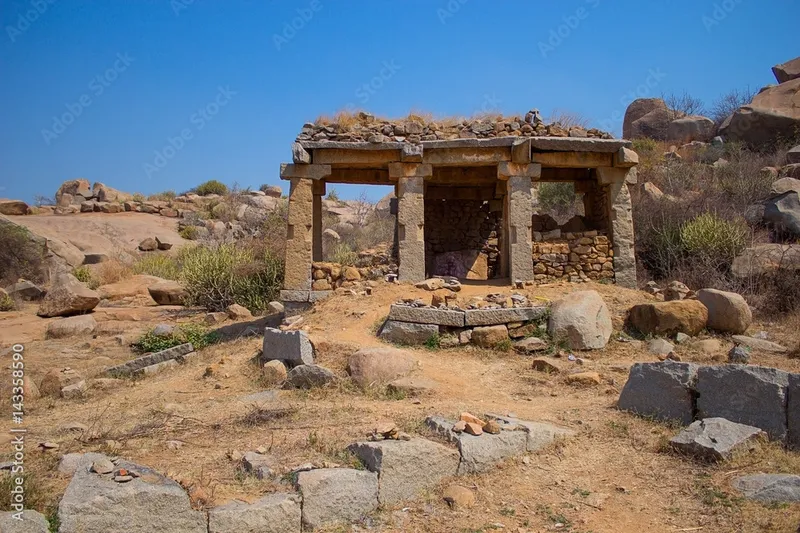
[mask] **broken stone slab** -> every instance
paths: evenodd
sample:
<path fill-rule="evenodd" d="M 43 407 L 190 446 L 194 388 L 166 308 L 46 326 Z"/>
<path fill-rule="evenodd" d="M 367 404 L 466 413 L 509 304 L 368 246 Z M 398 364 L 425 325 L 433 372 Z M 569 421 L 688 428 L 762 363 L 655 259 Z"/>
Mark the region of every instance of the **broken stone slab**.
<path fill-rule="evenodd" d="M 251 504 L 236 500 L 228 504 L 210 509 L 208 513 L 208 533 L 299 533 L 301 529 L 301 498 L 294 494 L 282 494 L 269 494 Z"/>
<path fill-rule="evenodd" d="M 445 478 L 455 475 L 458 469 L 460 457 L 455 449 L 421 438 L 414 438 L 408 441 L 396 440 L 386 440 L 374 442 L 361 442 L 351 445 L 348 449 L 362 460 L 367 469 L 378 474 L 379 488 L 378 500 L 383 505 L 392 505 L 402 501 L 416 498 L 422 491 L 433 489 Z"/>
<path fill-rule="evenodd" d="M 275 460 L 269 456 L 254 452 L 246 452 L 242 458 L 241 463 L 243 470 L 248 473 L 255 475 L 259 480 L 269 479 L 272 475 L 273 471 L 273 467 Z"/>
<path fill-rule="evenodd" d="M 789 373 L 774 368 L 738 365 L 701 367 L 697 372 L 697 418 L 721 417 L 734 422 L 757 427 L 767 432 L 772 439 L 784 441 L 787 435 L 787 398 Z"/>
<path fill-rule="evenodd" d="M 157 374 L 163 371 L 177 367 L 180 363 L 174 359 L 169 359 L 171 360 L 164 361 L 135 370 L 132 375 L 137 377 L 144 376 L 152 376 Z"/>
<path fill-rule="evenodd" d="M 106 372 L 109 376 L 116 377 L 130 375 L 144 368 L 169 360 L 175 360 L 182 362 L 184 356 L 193 352 L 195 347 L 190 343 L 185 343 L 162 351 L 153 353 L 134 359 L 123 364 L 108 368 Z"/>
<path fill-rule="evenodd" d="M 45 516 L 35 511 L 26 508 L 19 516 L 15 511 L 4 512 L 0 512 L 0 532 L 17 533 L 46 533 L 50 532 L 49 523 Z"/>
<path fill-rule="evenodd" d="M 549 309 L 545 306 L 538 306 L 534 307 L 514 308 L 488 309 L 473 309 L 465 311 L 465 326 L 476 326 L 497 325 L 518 322 L 524 322 L 542 320 L 546 315 Z"/>
<path fill-rule="evenodd" d="M 517 418 L 499 415 L 486 412 L 485 417 L 490 420 L 495 420 L 501 423 L 501 428 L 505 430 L 516 430 L 526 433 L 526 450 L 529 452 L 534 452 L 552 444 L 556 439 L 566 438 L 576 435 L 575 431 L 565 428 L 544 422 L 536 422 L 521 420 Z"/>
<path fill-rule="evenodd" d="M 57 470 L 60 475 L 67 477 L 72 477 L 79 468 L 88 469 L 94 462 L 106 459 L 106 456 L 102 454 L 91 452 L 86 453 L 69 453 L 62 456 L 58 463 Z"/>
<path fill-rule="evenodd" d="M 426 343 L 433 337 L 439 334 L 439 326 L 432 324 L 422 324 L 387 320 L 382 327 L 379 336 L 382 340 L 402 345 L 421 345 Z"/>
<path fill-rule="evenodd" d="M 677 451 L 693 456 L 699 459 L 714 462 L 728 459 L 736 450 L 740 449 L 750 441 L 764 434 L 759 428 L 733 422 L 723 418 L 707 418 L 694 422 L 669 441 L 671 447 Z"/>
<path fill-rule="evenodd" d="M 458 435 L 452 430 L 455 422 L 452 421 L 440 416 L 430 416 L 425 419 L 425 424 L 431 431 L 434 435 L 450 443 L 456 443 L 458 440 Z"/>
<path fill-rule="evenodd" d="M 314 348 L 305 331 L 300 330 L 290 331 L 283 331 L 277 328 L 265 327 L 262 352 L 259 362 L 260 366 L 272 360 L 279 360 L 291 368 L 300 365 L 312 365 L 314 361 Z"/>
<path fill-rule="evenodd" d="M 59 505 L 60 533 L 151 533 L 155 531 L 168 531 L 172 533 L 207 533 L 206 515 L 192 509 L 189 498 L 178 483 L 161 475 L 152 469 L 124 461 L 117 461 L 117 467 L 136 471 L 141 475 L 124 483 L 115 482 L 110 475 L 100 475 L 83 468 L 77 469 Z"/>
<path fill-rule="evenodd" d="M 327 525 L 353 522 L 377 509 L 379 487 L 377 474 L 372 472 L 341 468 L 325 468 L 298 472 L 296 485 L 302 495 L 302 523 L 304 528 L 314 529 Z"/>
<path fill-rule="evenodd" d="M 464 433 L 458 436 L 457 443 L 461 458 L 457 474 L 461 475 L 484 472 L 488 470 L 497 463 L 506 459 L 526 453 L 527 449 L 527 433 L 523 431 L 503 431 L 495 435 L 485 433 L 479 436 L 475 436 Z"/>
<path fill-rule="evenodd" d="M 445 309 L 414 307 L 398 305 L 391 305 L 388 320 L 413 323 L 439 325 L 455 327 L 464 327 L 465 323 L 465 313 L 462 311 Z"/>
<path fill-rule="evenodd" d="M 796 450 L 800 450 L 800 374 L 790 374 L 789 378 L 787 411 L 788 433 L 788 441 L 789 447 Z"/>
<path fill-rule="evenodd" d="M 789 474 L 756 474 L 736 478 L 732 483 L 733 487 L 743 493 L 745 498 L 769 504 L 788 503 L 800 502 L 800 476 Z"/>
<path fill-rule="evenodd" d="M 694 389 L 697 378 L 698 366 L 694 364 L 668 361 L 657 363 L 636 363 L 631 367 L 628 380 L 621 393 L 618 404 L 619 409 L 660 420 L 678 420 L 684 425 L 691 423 L 694 417 Z"/>
<path fill-rule="evenodd" d="M 743 335 L 732 335 L 731 338 L 733 341 L 750 348 L 753 350 L 770 353 L 782 353 L 789 352 L 787 348 L 774 342 L 763 339 L 760 339 Z"/>

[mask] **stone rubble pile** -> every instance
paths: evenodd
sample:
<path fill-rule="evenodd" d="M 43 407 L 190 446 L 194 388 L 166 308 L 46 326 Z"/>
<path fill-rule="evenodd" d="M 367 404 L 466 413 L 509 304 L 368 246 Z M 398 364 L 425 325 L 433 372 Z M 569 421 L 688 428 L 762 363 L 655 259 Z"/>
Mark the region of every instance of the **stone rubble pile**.
<path fill-rule="evenodd" d="M 406 119 L 396 120 L 385 120 L 365 112 L 343 119 L 331 121 L 323 119 L 313 123 L 306 123 L 296 138 L 300 142 L 307 141 L 366 142 L 376 143 L 393 142 L 405 142 L 415 144 L 426 141 L 517 136 L 594 138 L 609 139 L 613 138 L 610 134 L 594 128 L 588 129 L 577 126 L 567 128 L 557 122 L 546 125 L 537 109 L 533 109 L 524 116 L 497 117 L 459 120 L 453 119 L 435 120 L 416 115 L 410 115 Z"/>

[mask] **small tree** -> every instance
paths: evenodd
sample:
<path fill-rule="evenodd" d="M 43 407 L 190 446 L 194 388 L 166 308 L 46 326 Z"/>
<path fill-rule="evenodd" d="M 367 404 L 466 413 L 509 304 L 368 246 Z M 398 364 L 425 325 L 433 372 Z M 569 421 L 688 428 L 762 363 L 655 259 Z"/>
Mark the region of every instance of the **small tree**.
<path fill-rule="evenodd" d="M 711 117 L 719 127 L 725 120 L 728 117 L 741 107 L 751 103 L 756 93 L 748 87 L 742 90 L 733 90 L 720 96 L 713 103 L 710 112 Z"/>
<path fill-rule="evenodd" d="M 671 93 L 662 97 L 667 106 L 673 112 L 673 119 L 689 115 L 703 115 L 705 106 L 702 100 L 696 98 L 684 91 L 682 94 Z"/>

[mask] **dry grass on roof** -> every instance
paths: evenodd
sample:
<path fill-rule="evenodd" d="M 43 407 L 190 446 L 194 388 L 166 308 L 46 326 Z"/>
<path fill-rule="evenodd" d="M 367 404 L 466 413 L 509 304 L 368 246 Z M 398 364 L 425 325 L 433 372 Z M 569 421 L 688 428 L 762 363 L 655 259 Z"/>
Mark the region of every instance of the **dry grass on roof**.
<path fill-rule="evenodd" d="M 505 117 L 500 113 L 489 111 L 479 111 L 470 116 L 436 116 L 431 112 L 413 109 L 404 117 L 396 118 L 374 115 L 372 120 L 367 120 L 366 117 L 362 118 L 361 114 L 369 112 L 358 109 L 354 110 L 348 109 L 342 109 L 331 115 L 321 115 L 313 122 L 319 126 L 337 125 L 341 131 L 351 131 L 356 124 L 366 125 L 373 122 L 377 122 L 397 124 L 405 122 L 416 122 L 425 125 L 436 123 L 443 127 L 453 127 L 466 120 L 471 121 L 476 120 L 493 121 L 508 120 L 521 122 L 522 118 L 516 115 Z M 579 118 L 574 124 L 582 124 L 586 120 Z"/>

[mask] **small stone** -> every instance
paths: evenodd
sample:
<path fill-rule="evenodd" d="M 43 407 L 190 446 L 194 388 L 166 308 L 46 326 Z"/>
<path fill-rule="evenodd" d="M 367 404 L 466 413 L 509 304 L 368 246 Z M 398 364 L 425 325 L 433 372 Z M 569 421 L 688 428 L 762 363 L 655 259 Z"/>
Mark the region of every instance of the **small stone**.
<path fill-rule="evenodd" d="M 283 362 L 279 360 L 272 360 L 264 364 L 262 368 L 262 374 L 265 382 L 271 386 L 283 383 L 287 378 L 288 372 Z"/>
<path fill-rule="evenodd" d="M 167 449 L 175 451 L 180 449 L 183 445 L 183 442 L 174 440 L 169 440 L 171 441 L 167 441 L 166 445 Z"/>
<path fill-rule="evenodd" d="M 728 352 L 728 362 L 732 364 L 748 364 L 750 358 L 749 354 L 745 348 L 737 344 Z"/>
<path fill-rule="evenodd" d="M 284 312 L 284 305 L 280 302 L 276 301 L 272 301 L 267 305 L 268 314 L 278 314 Z"/>
<path fill-rule="evenodd" d="M 118 475 L 113 478 L 115 482 L 122 483 L 126 483 L 133 480 L 133 476 L 127 475 Z"/>
<path fill-rule="evenodd" d="M 478 436 L 483 434 L 482 425 L 476 423 L 470 422 L 466 422 L 465 432 L 471 435 Z"/>
<path fill-rule="evenodd" d="M 690 336 L 684 333 L 680 332 L 679 331 L 676 335 L 676 341 L 679 345 L 680 344 L 684 343 L 690 340 L 692 338 Z"/>
<path fill-rule="evenodd" d="M 482 426 L 486 423 L 484 421 L 468 412 L 462 412 L 460 415 L 459 420 L 468 423 L 472 423 Z"/>
<path fill-rule="evenodd" d="M 108 474 L 112 473 L 115 467 L 111 461 L 107 459 L 100 459 L 102 460 L 95 461 L 92 465 L 91 470 L 98 474 Z"/>
<path fill-rule="evenodd" d="M 485 423 L 483 427 L 483 431 L 490 434 L 499 434 L 501 430 L 500 426 L 496 420 L 490 420 Z"/>
<path fill-rule="evenodd" d="M 59 449 L 59 445 L 55 443 L 49 442 L 41 442 L 43 443 L 39 443 L 38 447 L 44 451 Z"/>
<path fill-rule="evenodd" d="M 444 501 L 448 504 L 451 509 L 468 508 L 474 506 L 476 498 L 473 491 L 465 487 L 457 485 L 450 485 L 444 490 L 443 497 Z"/>
<path fill-rule="evenodd" d="M 671 353 L 674 349 L 674 345 L 673 345 L 664 339 L 659 338 L 655 338 L 650 341 L 648 345 L 648 349 L 652 354 L 657 355 L 665 355 Z"/>
<path fill-rule="evenodd" d="M 567 383 L 572 384 L 589 386 L 590 385 L 598 385 L 601 383 L 601 379 L 600 375 L 596 372 L 581 372 L 569 375 L 568 375 L 566 379 Z"/>
<path fill-rule="evenodd" d="M 227 315 L 230 319 L 235 320 L 252 319 L 253 317 L 252 313 L 246 308 L 238 304 L 232 304 L 226 308 Z"/>
<path fill-rule="evenodd" d="M 223 322 L 228 319 L 228 314 L 224 312 L 211 312 L 207 313 L 204 319 L 204 322 L 209 325 L 214 325 Z"/>
<path fill-rule="evenodd" d="M 466 422 L 462 420 L 460 420 L 453 425 L 452 431 L 456 433 L 461 433 L 465 431 L 466 429 Z"/>

